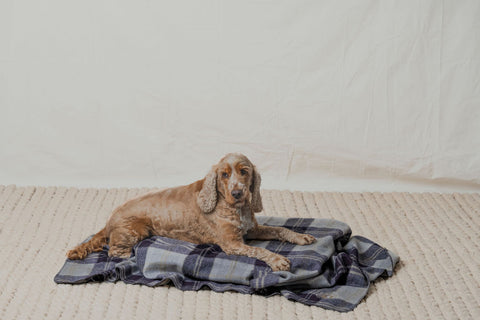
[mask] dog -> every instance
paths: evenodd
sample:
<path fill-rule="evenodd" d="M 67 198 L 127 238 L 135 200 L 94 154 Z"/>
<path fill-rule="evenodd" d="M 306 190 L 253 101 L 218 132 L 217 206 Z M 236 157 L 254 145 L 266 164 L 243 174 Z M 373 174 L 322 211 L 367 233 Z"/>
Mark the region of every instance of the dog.
<path fill-rule="evenodd" d="M 218 244 L 226 254 L 252 257 L 263 261 L 274 271 L 290 271 L 290 261 L 285 257 L 263 248 L 248 246 L 243 239 L 274 240 L 285 241 L 300 245 L 306 245 L 314 242 L 316 237 L 306 234 L 297 233 L 285 228 L 259 225 L 256 220 L 254 214 L 263 211 L 263 206 L 260 191 L 261 177 L 256 168 L 246 156 L 236 153 L 231 153 L 223 157 L 218 164 L 214 165 L 204 179 L 195 182 L 191 184 L 149 193 L 130 200 L 115 209 L 110 216 L 104 228 L 96 234 L 88 241 L 67 252 L 67 257 L 72 260 L 83 259 L 90 253 L 102 251 L 104 245 L 109 245 L 108 255 L 112 257 L 129 258 L 134 245 L 147 237 L 160 236 L 173 238 L 197 244 Z"/>

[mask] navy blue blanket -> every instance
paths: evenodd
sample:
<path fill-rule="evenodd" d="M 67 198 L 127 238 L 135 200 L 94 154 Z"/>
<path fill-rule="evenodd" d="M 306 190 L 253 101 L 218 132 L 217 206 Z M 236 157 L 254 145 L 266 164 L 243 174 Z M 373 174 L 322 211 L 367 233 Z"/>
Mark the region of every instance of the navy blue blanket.
<path fill-rule="evenodd" d="M 260 224 L 285 227 L 301 233 L 307 233 L 316 237 L 317 241 L 310 245 L 302 246 L 276 241 L 246 241 L 249 245 L 261 247 L 288 257 L 291 262 L 291 270 L 274 272 L 263 261 L 243 256 L 227 255 L 216 245 L 196 245 L 183 241 L 162 237 L 153 237 L 143 240 L 134 247 L 132 256 L 128 259 L 110 258 L 107 254 L 108 246 L 101 252 L 93 253 L 83 260 L 67 260 L 53 280 L 58 284 L 75 284 L 106 281 L 113 282 L 120 280 L 130 284 L 141 284 L 149 286 L 172 284 L 177 288 L 183 290 L 199 290 L 206 287 L 218 292 L 231 290 L 246 294 L 257 294 L 267 296 L 280 294 L 289 299 L 303 303 L 343 312 L 353 310 L 367 294 L 370 282 L 381 276 L 392 276 L 394 268 L 399 259 L 396 254 L 361 236 L 351 236 L 350 226 L 335 220 L 268 217 L 260 216 L 256 218 Z"/>

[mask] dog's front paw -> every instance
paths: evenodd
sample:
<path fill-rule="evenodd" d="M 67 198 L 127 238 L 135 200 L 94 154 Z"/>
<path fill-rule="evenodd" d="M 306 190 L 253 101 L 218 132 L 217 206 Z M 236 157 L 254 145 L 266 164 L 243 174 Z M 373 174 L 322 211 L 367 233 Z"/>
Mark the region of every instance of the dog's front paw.
<path fill-rule="evenodd" d="M 316 241 L 316 238 L 311 235 L 307 234 L 297 234 L 294 244 L 295 243 L 299 245 L 307 245 L 312 243 Z"/>
<path fill-rule="evenodd" d="M 290 269 L 290 260 L 285 257 L 281 255 L 275 254 L 267 261 L 266 261 L 269 266 L 271 267 L 272 271 L 289 271 Z"/>

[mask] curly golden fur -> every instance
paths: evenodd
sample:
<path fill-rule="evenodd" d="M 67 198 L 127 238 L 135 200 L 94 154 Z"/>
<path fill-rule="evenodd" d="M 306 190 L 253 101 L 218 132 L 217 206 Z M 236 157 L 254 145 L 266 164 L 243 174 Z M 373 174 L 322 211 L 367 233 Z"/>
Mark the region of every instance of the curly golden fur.
<path fill-rule="evenodd" d="M 256 168 L 246 156 L 239 154 L 228 154 L 215 164 L 205 178 L 189 185 L 172 188 L 147 194 L 128 201 L 113 211 L 104 228 L 85 243 L 79 245 L 67 253 L 68 259 L 84 259 L 89 253 L 100 251 L 104 245 L 109 245 L 109 256 L 128 258 L 131 254 L 133 246 L 143 239 L 155 235 L 169 237 L 198 244 L 209 243 L 219 245 L 225 253 L 248 256 L 265 261 L 274 271 L 289 270 L 291 262 L 285 257 L 265 249 L 246 245 L 243 240 L 244 235 L 250 239 L 286 241 L 301 245 L 310 244 L 316 240 L 312 235 L 300 234 L 284 228 L 258 225 L 254 214 L 263 210 L 260 192 L 261 178 Z"/>

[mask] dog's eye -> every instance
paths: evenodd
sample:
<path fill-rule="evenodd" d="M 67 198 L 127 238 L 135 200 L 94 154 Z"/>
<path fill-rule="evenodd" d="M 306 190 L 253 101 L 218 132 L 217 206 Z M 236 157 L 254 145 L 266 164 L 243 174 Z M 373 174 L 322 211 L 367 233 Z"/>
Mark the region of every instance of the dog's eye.
<path fill-rule="evenodd" d="M 227 172 L 223 172 L 222 175 L 223 178 L 228 178 L 229 176 Z"/>
<path fill-rule="evenodd" d="M 248 172 L 248 171 L 244 169 L 241 169 L 240 172 L 241 175 L 244 176 L 249 173 Z"/>

